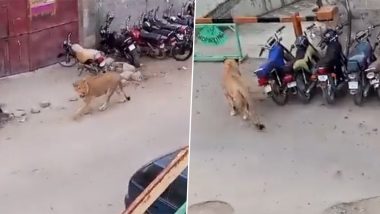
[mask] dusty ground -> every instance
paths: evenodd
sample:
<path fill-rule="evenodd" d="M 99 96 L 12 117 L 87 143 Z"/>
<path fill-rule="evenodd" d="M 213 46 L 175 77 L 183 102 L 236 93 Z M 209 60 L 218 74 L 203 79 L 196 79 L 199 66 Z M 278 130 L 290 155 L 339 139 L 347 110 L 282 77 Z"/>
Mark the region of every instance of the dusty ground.
<path fill-rule="evenodd" d="M 280 107 L 264 97 L 262 88 L 257 88 L 255 80 L 249 78 L 259 113 L 268 129 L 264 132 L 259 132 L 237 118 L 230 117 L 228 107 L 221 90 L 220 83 L 222 65 L 218 63 L 196 63 L 194 69 L 194 87 L 192 117 L 189 205 L 210 200 L 220 200 L 228 203 L 233 207 L 236 214 L 245 213 L 278 214 L 319 214 L 329 207 L 341 202 L 348 202 L 380 195 L 378 184 L 380 180 L 380 173 L 378 165 L 380 161 L 379 126 L 378 118 L 380 103 L 376 98 L 371 99 L 362 107 L 356 107 L 350 96 L 339 100 L 335 106 L 324 106 L 320 95 L 314 98 L 309 105 L 304 105 L 292 98 L 287 106 Z M 251 77 L 249 72 L 254 70 L 260 61 L 255 60 L 244 63 L 242 69 L 246 77 Z"/>
<path fill-rule="evenodd" d="M 12 111 L 21 108 L 28 112 L 28 121 L 21 123 L 15 121 L 0 129 L 0 213 L 17 214 L 25 212 L 34 213 L 82 214 L 87 213 L 105 214 L 118 213 L 124 208 L 123 201 L 131 175 L 144 164 L 161 155 L 174 150 L 188 143 L 188 136 L 191 76 L 191 62 L 167 61 L 145 61 L 146 66 L 142 72 L 150 78 L 138 87 L 129 87 L 125 90 L 131 97 L 131 101 L 124 104 L 114 103 L 106 112 L 98 112 L 95 104 L 94 113 L 77 122 L 71 119 L 74 112 L 80 105 L 80 101 L 74 102 L 68 100 L 75 95 L 71 83 L 78 78 L 76 70 L 62 68 L 57 65 L 46 68 L 34 73 L 0 80 L 1 103 L 6 103 L 5 110 Z M 38 114 L 29 114 L 30 109 L 45 100 L 51 102 L 51 107 L 44 109 Z M 185 65 L 187 70 L 177 70 Z M 116 96 L 112 101 L 117 102 Z"/>

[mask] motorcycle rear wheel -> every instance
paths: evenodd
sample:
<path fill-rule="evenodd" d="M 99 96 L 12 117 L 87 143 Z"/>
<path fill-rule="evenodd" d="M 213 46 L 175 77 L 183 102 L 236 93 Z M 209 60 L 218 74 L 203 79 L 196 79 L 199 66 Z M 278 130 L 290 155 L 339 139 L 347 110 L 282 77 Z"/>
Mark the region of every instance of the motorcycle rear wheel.
<path fill-rule="evenodd" d="M 58 63 L 63 67 L 71 67 L 75 66 L 78 62 L 75 57 L 74 57 L 69 54 L 66 54 L 64 55 L 57 60 L 59 60 Z"/>
<path fill-rule="evenodd" d="M 137 50 L 130 52 L 126 52 L 124 53 L 125 57 L 129 63 L 136 67 L 137 68 L 139 68 L 141 65 L 140 60 L 140 56 L 137 51 Z"/>
<path fill-rule="evenodd" d="M 288 95 L 284 90 L 283 88 L 282 90 L 276 81 L 273 85 L 272 83 L 272 93 L 271 91 L 270 96 L 275 103 L 280 106 L 284 106 L 287 103 L 288 99 Z"/>
<path fill-rule="evenodd" d="M 304 78 L 301 72 L 296 75 L 296 80 L 298 93 L 297 94 L 300 100 L 305 104 L 309 103 L 312 97 L 311 91 L 310 93 L 306 93 L 308 86 L 309 85 L 305 84 Z"/>
<path fill-rule="evenodd" d="M 333 83 L 332 79 L 333 78 L 329 77 L 327 85 L 324 87 L 322 87 L 322 95 L 324 99 L 327 104 L 331 105 L 335 103 L 335 93 L 333 89 L 331 84 Z"/>
<path fill-rule="evenodd" d="M 379 86 L 376 90 L 377 96 L 380 101 L 380 88 Z"/>
<path fill-rule="evenodd" d="M 363 103 L 363 89 L 361 85 L 361 82 L 359 82 L 358 90 L 356 94 L 353 97 L 354 102 L 357 106 L 361 106 Z"/>

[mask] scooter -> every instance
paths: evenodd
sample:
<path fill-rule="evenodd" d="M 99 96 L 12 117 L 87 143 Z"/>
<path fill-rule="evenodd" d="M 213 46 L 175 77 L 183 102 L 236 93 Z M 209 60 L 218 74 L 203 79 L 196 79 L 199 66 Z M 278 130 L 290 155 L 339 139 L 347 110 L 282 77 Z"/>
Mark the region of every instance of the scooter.
<path fill-rule="evenodd" d="M 370 80 L 366 76 L 366 70 L 370 64 L 377 60 L 375 54 L 374 56 L 374 51 L 378 43 L 375 44 L 375 48 L 373 48 L 370 39 L 372 31 L 380 25 L 373 25 L 364 30 L 357 32 L 354 40 L 356 44 L 353 50 L 350 54 L 347 65 L 348 82 L 348 86 L 350 94 L 353 95 L 353 100 L 356 105 L 362 105 L 365 96 L 367 98 L 371 85 Z M 368 76 L 371 77 L 371 74 Z"/>
<path fill-rule="evenodd" d="M 311 34 L 311 30 L 315 27 L 315 23 L 306 28 L 303 35 L 297 37 L 295 42 L 291 48 L 291 52 L 296 47 L 295 63 L 294 61 L 293 69 L 297 85 L 297 93 L 299 98 L 305 103 L 309 103 L 312 97 L 310 93 L 305 93 L 307 89 L 310 85 L 312 81 L 311 78 L 314 69 L 321 56 L 320 55 L 317 49 L 313 46 L 308 38 L 308 34 Z"/>
<path fill-rule="evenodd" d="M 293 94 L 297 94 L 297 85 L 293 73 L 293 68 L 294 57 L 288 49 L 281 44 L 282 38 L 281 33 L 285 26 L 283 26 L 276 31 L 275 34 L 268 39 L 265 45 L 260 52 L 261 57 L 265 50 L 269 50 L 269 55 L 267 61 L 263 64 L 254 72 L 258 78 L 258 84 L 264 88 L 266 94 L 271 97 L 274 102 L 279 105 L 285 105 L 287 101 L 289 91 Z"/>
<path fill-rule="evenodd" d="M 337 92 L 341 90 L 346 84 L 346 80 L 345 73 L 343 70 L 345 68 L 347 60 L 343 52 L 342 44 L 339 41 L 339 37 L 342 33 L 342 28 L 348 24 L 343 25 L 339 25 L 334 29 L 327 29 L 322 33 L 320 42 L 318 45 L 322 50 L 326 48 L 325 56 L 322 56 L 320 60 L 317 64 L 316 69 L 311 77 L 313 81 L 308 88 L 305 93 L 309 95 L 316 85 L 317 87 L 321 88 L 323 97 L 327 104 L 334 104 Z"/>
<path fill-rule="evenodd" d="M 380 100 L 380 60 L 378 59 L 368 66 L 368 68 L 364 71 L 365 75 L 366 81 L 368 84 L 366 88 L 369 87 L 369 91 L 372 87 Z M 379 45 L 380 43 L 380 33 L 379 33 L 376 38 L 377 40 L 374 46 L 373 50 L 375 51 Z M 368 95 L 368 93 L 364 93 L 364 95 Z"/>
<path fill-rule="evenodd" d="M 110 30 L 110 26 L 113 20 L 114 20 L 114 16 L 109 13 L 107 13 L 105 24 L 100 28 L 100 32 L 101 42 L 100 40 L 101 50 L 108 54 L 112 54 L 127 59 L 128 62 L 136 67 L 140 67 L 140 57 L 136 49 L 136 44 L 132 37 L 128 34 L 123 33 L 119 34 L 115 31 L 111 32 Z M 130 21 L 131 16 L 127 17 Z M 123 32 L 128 29 L 122 29 Z"/>

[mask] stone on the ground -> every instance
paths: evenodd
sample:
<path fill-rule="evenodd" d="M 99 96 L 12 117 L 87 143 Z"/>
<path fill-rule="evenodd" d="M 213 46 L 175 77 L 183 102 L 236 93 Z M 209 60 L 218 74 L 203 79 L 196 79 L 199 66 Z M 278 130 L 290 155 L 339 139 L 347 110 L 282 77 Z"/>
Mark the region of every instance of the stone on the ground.
<path fill-rule="evenodd" d="M 51 104 L 51 103 L 47 101 L 43 101 L 39 103 L 40 107 L 42 108 L 46 108 L 52 105 Z"/>
<path fill-rule="evenodd" d="M 28 119 L 26 115 L 23 116 L 19 117 L 18 116 L 17 120 L 19 123 L 23 123 L 27 121 L 27 119 Z"/>
<path fill-rule="evenodd" d="M 78 101 L 78 97 L 72 97 L 68 99 L 70 100 L 68 101 L 73 102 Z"/>
<path fill-rule="evenodd" d="M 25 114 L 27 114 L 25 110 L 21 109 L 16 110 L 13 114 L 14 114 L 14 117 L 19 118 L 25 116 L 27 115 Z"/>
<path fill-rule="evenodd" d="M 41 112 L 42 111 L 38 108 L 36 107 L 32 107 L 34 108 L 31 108 L 30 112 L 33 114 L 37 114 Z"/>

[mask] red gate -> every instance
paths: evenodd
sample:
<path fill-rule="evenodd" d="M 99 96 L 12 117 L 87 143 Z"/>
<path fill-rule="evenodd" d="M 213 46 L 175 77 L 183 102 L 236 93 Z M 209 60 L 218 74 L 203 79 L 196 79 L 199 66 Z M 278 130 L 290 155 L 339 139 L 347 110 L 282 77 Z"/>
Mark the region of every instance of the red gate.
<path fill-rule="evenodd" d="M 78 41 L 78 0 L 0 0 L 0 77 L 11 75 L 37 69 L 58 62 L 56 57 L 61 50 L 62 42 L 68 33 L 72 32 L 74 41 Z"/>

